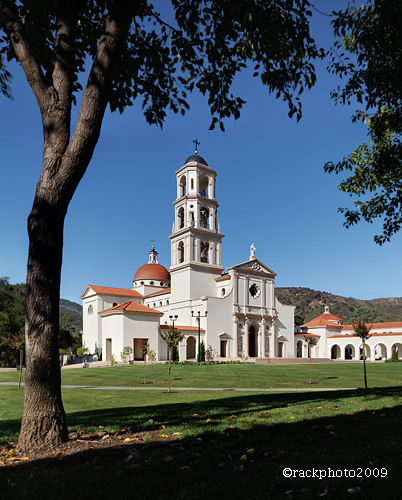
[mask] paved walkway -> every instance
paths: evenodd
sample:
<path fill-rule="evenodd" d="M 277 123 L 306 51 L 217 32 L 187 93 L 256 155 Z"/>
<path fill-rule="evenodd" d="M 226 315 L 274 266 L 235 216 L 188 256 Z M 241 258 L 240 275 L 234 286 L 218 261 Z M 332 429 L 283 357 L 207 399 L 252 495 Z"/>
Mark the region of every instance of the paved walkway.
<path fill-rule="evenodd" d="M 188 387 L 172 387 L 171 390 L 176 391 L 222 391 L 245 392 L 322 392 L 343 391 L 341 390 L 349 391 L 356 390 L 356 388 L 325 388 L 313 387 L 291 388 L 210 388 Z M 70 385 L 62 385 L 62 389 L 79 389 L 102 390 L 167 390 L 167 387 L 138 387 L 92 386 Z M 0 385 L 5 385 L 18 386 L 18 382 L 0 382 Z M 22 382 L 21 386 L 25 385 Z"/>

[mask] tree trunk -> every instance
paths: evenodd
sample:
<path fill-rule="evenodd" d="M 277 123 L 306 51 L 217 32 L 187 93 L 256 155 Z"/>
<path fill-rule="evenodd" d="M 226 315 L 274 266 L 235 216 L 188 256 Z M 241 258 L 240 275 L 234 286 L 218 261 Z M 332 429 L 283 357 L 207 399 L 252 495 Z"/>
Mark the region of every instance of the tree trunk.
<path fill-rule="evenodd" d="M 144 385 L 146 385 L 146 355 L 144 355 Z"/>
<path fill-rule="evenodd" d="M 365 345 L 363 342 L 363 356 L 364 374 L 364 378 L 365 388 L 367 391 L 367 383 L 366 366 L 366 358 L 365 349 Z"/>
<path fill-rule="evenodd" d="M 51 190 L 45 189 L 44 182 L 39 182 L 32 211 L 28 220 L 29 246 L 26 300 L 26 369 L 24 413 L 18 447 L 24 450 L 58 444 L 68 440 L 68 430 L 61 395 L 61 376 L 58 343 L 60 278 L 61 274 L 64 218 L 64 210 L 58 210 L 56 206 L 52 206 L 52 200 L 46 196 Z"/>

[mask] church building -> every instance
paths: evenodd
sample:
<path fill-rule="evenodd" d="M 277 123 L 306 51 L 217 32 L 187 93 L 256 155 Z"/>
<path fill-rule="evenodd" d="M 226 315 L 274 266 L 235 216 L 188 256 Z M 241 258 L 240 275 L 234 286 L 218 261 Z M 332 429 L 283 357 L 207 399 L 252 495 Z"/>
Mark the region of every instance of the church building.
<path fill-rule="evenodd" d="M 205 347 L 211 346 L 217 358 L 223 359 L 285 357 L 295 357 L 294 318 L 294 307 L 281 304 L 275 297 L 275 281 L 276 273 L 255 256 L 256 249 L 252 243 L 248 260 L 224 269 L 222 265 L 222 241 L 224 237 L 217 217 L 218 205 L 215 195 L 217 173 L 197 151 L 176 171 L 177 193 L 174 203 L 174 220 L 171 236 L 171 264 L 168 270 L 158 262 L 158 254 L 153 243 L 147 262 L 135 272 L 132 287 L 126 289 L 102 286 L 88 285 L 81 297 L 83 301 L 83 343 L 91 352 L 102 356 L 102 360 L 109 360 L 112 354 L 119 361 L 124 347 L 129 345 L 133 350 L 133 357 L 137 360 L 143 359 L 140 341 L 147 339 L 158 360 L 166 360 L 168 356 L 167 347 L 159 333 L 173 325 L 185 336 L 179 347 L 180 360 L 192 360 L 196 358 L 199 342 L 204 342 Z"/>

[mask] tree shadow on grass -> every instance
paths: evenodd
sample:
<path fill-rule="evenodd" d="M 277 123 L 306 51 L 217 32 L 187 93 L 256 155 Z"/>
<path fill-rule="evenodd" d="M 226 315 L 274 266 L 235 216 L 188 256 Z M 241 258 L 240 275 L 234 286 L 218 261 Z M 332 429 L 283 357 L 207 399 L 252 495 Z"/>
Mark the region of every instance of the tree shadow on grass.
<path fill-rule="evenodd" d="M 193 403 L 173 403 L 134 408 L 116 408 L 68 414 L 71 428 L 114 425 L 130 427 L 134 430 L 151 431 L 165 425 L 170 436 L 168 441 L 159 440 L 84 451 L 58 459 L 46 458 L 9 467 L 0 467 L 0 489 L 2 498 L 42 498 L 46 490 L 46 499 L 82 498 L 96 494 L 97 498 L 132 498 L 155 499 L 188 498 L 195 499 L 216 498 L 280 498 L 311 499 L 322 495 L 326 498 L 351 498 L 348 489 L 355 491 L 354 498 L 399 498 L 401 425 L 401 387 L 368 390 L 281 394 L 273 393 L 232 397 Z M 325 411 L 344 399 L 353 406 L 349 413 L 325 417 Z M 291 409 L 291 417 L 303 411 L 302 420 L 283 423 L 275 412 L 280 407 Z M 296 471 L 322 470 L 328 476 L 332 470 L 334 477 L 304 478 Z M 12 421 L 0 423 L 0 434 L 18 423 Z M 172 439 L 174 427 L 183 428 L 183 438 Z M 283 476 L 284 467 L 292 471 L 290 479 Z M 345 477 L 345 470 L 354 472 L 354 477 Z M 375 404 L 381 398 L 386 398 L 381 405 Z M 375 409 L 365 409 L 373 404 Z"/>

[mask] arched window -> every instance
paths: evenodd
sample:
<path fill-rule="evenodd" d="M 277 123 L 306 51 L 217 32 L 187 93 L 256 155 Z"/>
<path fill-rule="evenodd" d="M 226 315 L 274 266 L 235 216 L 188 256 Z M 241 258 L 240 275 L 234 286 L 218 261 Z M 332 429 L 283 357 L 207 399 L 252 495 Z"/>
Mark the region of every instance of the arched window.
<path fill-rule="evenodd" d="M 185 225 L 185 219 L 184 208 L 182 207 L 180 207 L 178 211 L 178 216 L 179 228 L 183 228 Z"/>
<path fill-rule="evenodd" d="M 192 177 L 191 182 L 191 188 L 193 191 L 194 187 L 194 180 Z"/>
<path fill-rule="evenodd" d="M 200 211 L 200 226 L 203 228 L 209 228 L 209 212 L 208 208 L 204 207 L 202 207 Z"/>
<path fill-rule="evenodd" d="M 93 313 L 93 306 L 90 304 L 88 307 L 88 311 L 87 309 L 88 315 L 92 315 Z"/>
<path fill-rule="evenodd" d="M 163 287 L 164 285 L 164 283 L 162 282 L 160 282 L 160 286 Z"/>
<path fill-rule="evenodd" d="M 152 307 L 155 308 L 156 307 L 156 303 L 153 303 Z"/>
<path fill-rule="evenodd" d="M 181 240 L 178 245 L 178 259 L 179 263 L 185 262 L 184 261 L 184 244 Z"/>
<path fill-rule="evenodd" d="M 185 195 L 186 193 L 186 177 L 187 176 L 183 175 L 180 180 L 180 186 L 179 197 L 181 197 Z"/>
<path fill-rule="evenodd" d="M 169 300 L 166 300 L 166 305 L 169 305 Z"/>
<path fill-rule="evenodd" d="M 144 281 L 141 281 L 140 284 L 143 285 L 144 285 Z"/>
<path fill-rule="evenodd" d="M 154 281 L 150 281 L 150 285 L 153 286 L 154 285 Z"/>
<path fill-rule="evenodd" d="M 201 256 L 201 262 L 205 263 L 209 263 L 209 242 L 207 241 L 202 241 L 201 244 L 201 253 L 200 258 Z"/>
<path fill-rule="evenodd" d="M 204 175 L 201 175 L 199 179 L 199 193 L 201 196 L 208 197 L 208 189 L 209 181 L 208 176 Z"/>
<path fill-rule="evenodd" d="M 117 302 L 113 302 L 112 307 L 114 307 L 118 305 Z"/>
<path fill-rule="evenodd" d="M 159 302 L 159 307 L 162 307 L 163 303 L 162 305 L 162 301 Z"/>
<path fill-rule="evenodd" d="M 221 294 L 222 297 L 225 296 L 226 291 L 224 287 L 223 289 L 222 287 Z"/>

